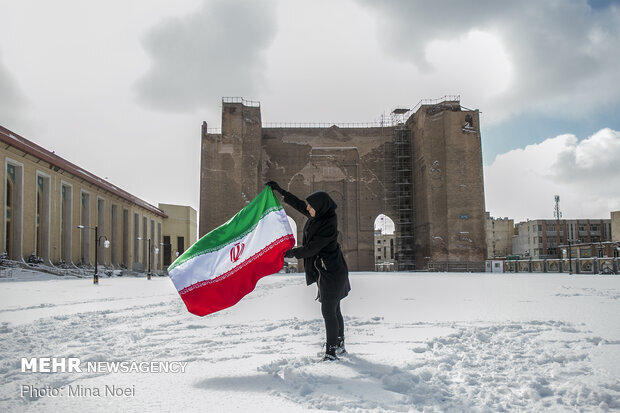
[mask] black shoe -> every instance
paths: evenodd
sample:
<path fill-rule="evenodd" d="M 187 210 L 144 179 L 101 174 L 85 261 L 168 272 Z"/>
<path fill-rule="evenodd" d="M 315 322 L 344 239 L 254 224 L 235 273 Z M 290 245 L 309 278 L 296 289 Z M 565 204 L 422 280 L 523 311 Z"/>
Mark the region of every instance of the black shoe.
<path fill-rule="evenodd" d="M 339 348 L 335 345 L 327 345 L 326 347 L 326 351 L 324 356 L 323 361 L 332 361 L 339 360 L 338 356 L 336 354 L 336 349 Z"/>
<path fill-rule="evenodd" d="M 336 354 L 346 354 L 347 352 L 345 348 L 344 339 L 344 337 L 338 337 L 338 342 L 336 350 Z"/>

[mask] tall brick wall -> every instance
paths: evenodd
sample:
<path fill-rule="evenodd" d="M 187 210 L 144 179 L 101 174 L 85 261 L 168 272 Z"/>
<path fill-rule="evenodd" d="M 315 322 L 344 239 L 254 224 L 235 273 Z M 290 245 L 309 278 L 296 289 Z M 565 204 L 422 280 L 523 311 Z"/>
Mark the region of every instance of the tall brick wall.
<path fill-rule="evenodd" d="M 262 186 L 260 182 L 261 151 L 261 116 L 259 107 L 249 107 L 239 103 L 223 103 L 222 112 L 222 134 L 211 134 L 207 132 L 207 124 L 203 123 L 201 150 L 201 175 L 199 236 L 201 236 L 225 222 L 257 195 Z"/>
<path fill-rule="evenodd" d="M 263 128 L 263 182 L 275 180 L 284 188 L 303 199 L 312 192 L 319 191 L 328 192 L 338 205 L 337 213 L 339 221 L 340 239 L 344 254 L 350 267 L 356 269 L 366 269 L 370 270 L 374 268 L 374 221 L 379 213 L 392 214 L 384 206 L 385 190 L 381 163 L 384 158 L 385 142 L 391 140 L 391 129 L 385 128 L 339 128 L 334 126 L 330 128 Z M 305 221 L 305 217 L 285 205 L 285 210 L 296 222 L 300 239 Z"/>
<path fill-rule="evenodd" d="M 483 262 L 486 256 L 485 212 L 481 147 L 479 129 L 479 117 L 477 111 L 461 111 L 459 102 L 448 102 L 443 105 L 424 105 L 409 119 L 408 125 L 412 130 L 412 138 L 413 172 L 415 193 L 416 225 L 414 229 L 415 239 L 416 263 L 439 262 Z M 470 124 L 466 127 L 466 116 Z"/>
<path fill-rule="evenodd" d="M 240 103 L 222 103 L 222 134 L 208 134 L 204 123 L 202 136 L 200 214 L 200 236 L 224 223 L 259 192 L 266 181 L 273 180 L 302 199 L 314 191 L 327 191 L 338 204 L 340 242 L 351 270 L 373 270 L 375 253 L 374 238 L 374 221 L 379 213 L 395 218 L 392 140 L 393 127 L 343 128 L 335 126 L 327 128 L 261 128 L 260 107 L 248 107 Z M 482 167 L 477 112 L 444 111 L 429 117 L 427 107 L 423 106 L 406 122 L 412 131 L 412 153 L 415 187 L 414 202 L 418 210 L 415 243 L 418 268 L 425 267 L 424 257 L 431 255 L 437 260 L 483 261 L 485 257 L 484 200 L 482 185 Z M 305 223 L 305 217 L 285 205 L 286 213 L 296 221 L 299 240 Z M 475 115 L 475 133 L 464 134 L 461 129 L 466 114 Z M 441 237 L 446 244 L 433 243 L 433 237 Z M 468 232 L 471 242 L 463 239 L 463 232 Z"/>

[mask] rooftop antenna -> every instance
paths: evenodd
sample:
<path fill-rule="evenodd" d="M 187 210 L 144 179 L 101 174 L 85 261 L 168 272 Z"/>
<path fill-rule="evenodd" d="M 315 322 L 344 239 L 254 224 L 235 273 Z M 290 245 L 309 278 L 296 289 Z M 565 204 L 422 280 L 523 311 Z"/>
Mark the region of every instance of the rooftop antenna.
<path fill-rule="evenodd" d="M 555 195 L 555 203 L 554 214 L 554 218 L 559 221 L 562 217 L 562 214 L 559 207 L 560 197 L 559 195 Z"/>
<path fill-rule="evenodd" d="M 559 195 L 555 195 L 555 201 L 554 216 L 556 220 L 556 240 L 558 247 L 561 243 L 561 227 L 560 220 L 562 217 L 562 213 L 560 210 L 559 204 L 560 200 L 560 196 Z M 568 239 L 567 234 L 565 234 L 565 243 L 567 239 Z"/>

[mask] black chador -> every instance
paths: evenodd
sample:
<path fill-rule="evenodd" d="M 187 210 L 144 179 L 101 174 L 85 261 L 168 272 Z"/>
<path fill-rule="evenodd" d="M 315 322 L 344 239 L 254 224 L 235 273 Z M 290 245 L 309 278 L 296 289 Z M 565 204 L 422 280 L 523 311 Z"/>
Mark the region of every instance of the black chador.
<path fill-rule="evenodd" d="M 308 218 L 303 230 L 303 237 L 301 246 L 288 250 L 285 256 L 304 259 L 307 286 L 316 282 L 318 286 L 318 298 L 321 303 L 321 308 L 326 327 L 326 352 L 325 359 L 330 360 L 336 359 L 335 352 L 344 353 L 344 323 L 340 308 L 340 300 L 347 296 L 351 289 L 348 274 L 348 268 L 337 239 L 338 235 L 338 230 L 336 210 L 337 205 L 326 192 L 316 192 L 308 196 L 305 202 L 291 193 L 284 190 L 276 183 L 272 181 L 267 184 L 273 189 L 281 193 L 285 202 Z"/>

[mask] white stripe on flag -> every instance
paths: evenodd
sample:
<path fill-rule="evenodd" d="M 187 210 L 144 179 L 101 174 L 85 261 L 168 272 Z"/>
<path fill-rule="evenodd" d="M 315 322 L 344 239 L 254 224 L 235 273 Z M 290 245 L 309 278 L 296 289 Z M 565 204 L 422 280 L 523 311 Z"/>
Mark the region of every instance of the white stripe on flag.
<path fill-rule="evenodd" d="M 169 275 L 178 291 L 202 281 L 214 279 L 226 273 L 235 267 L 242 264 L 245 260 L 261 251 L 277 239 L 292 233 L 286 214 L 281 209 L 269 213 L 259 221 L 255 229 L 245 237 L 216 251 L 198 256 L 172 269 Z M 230 251 L 237 242 L 245 245 L 242 254 L 237 261 L 233 262 L 230 255 Z"/>

